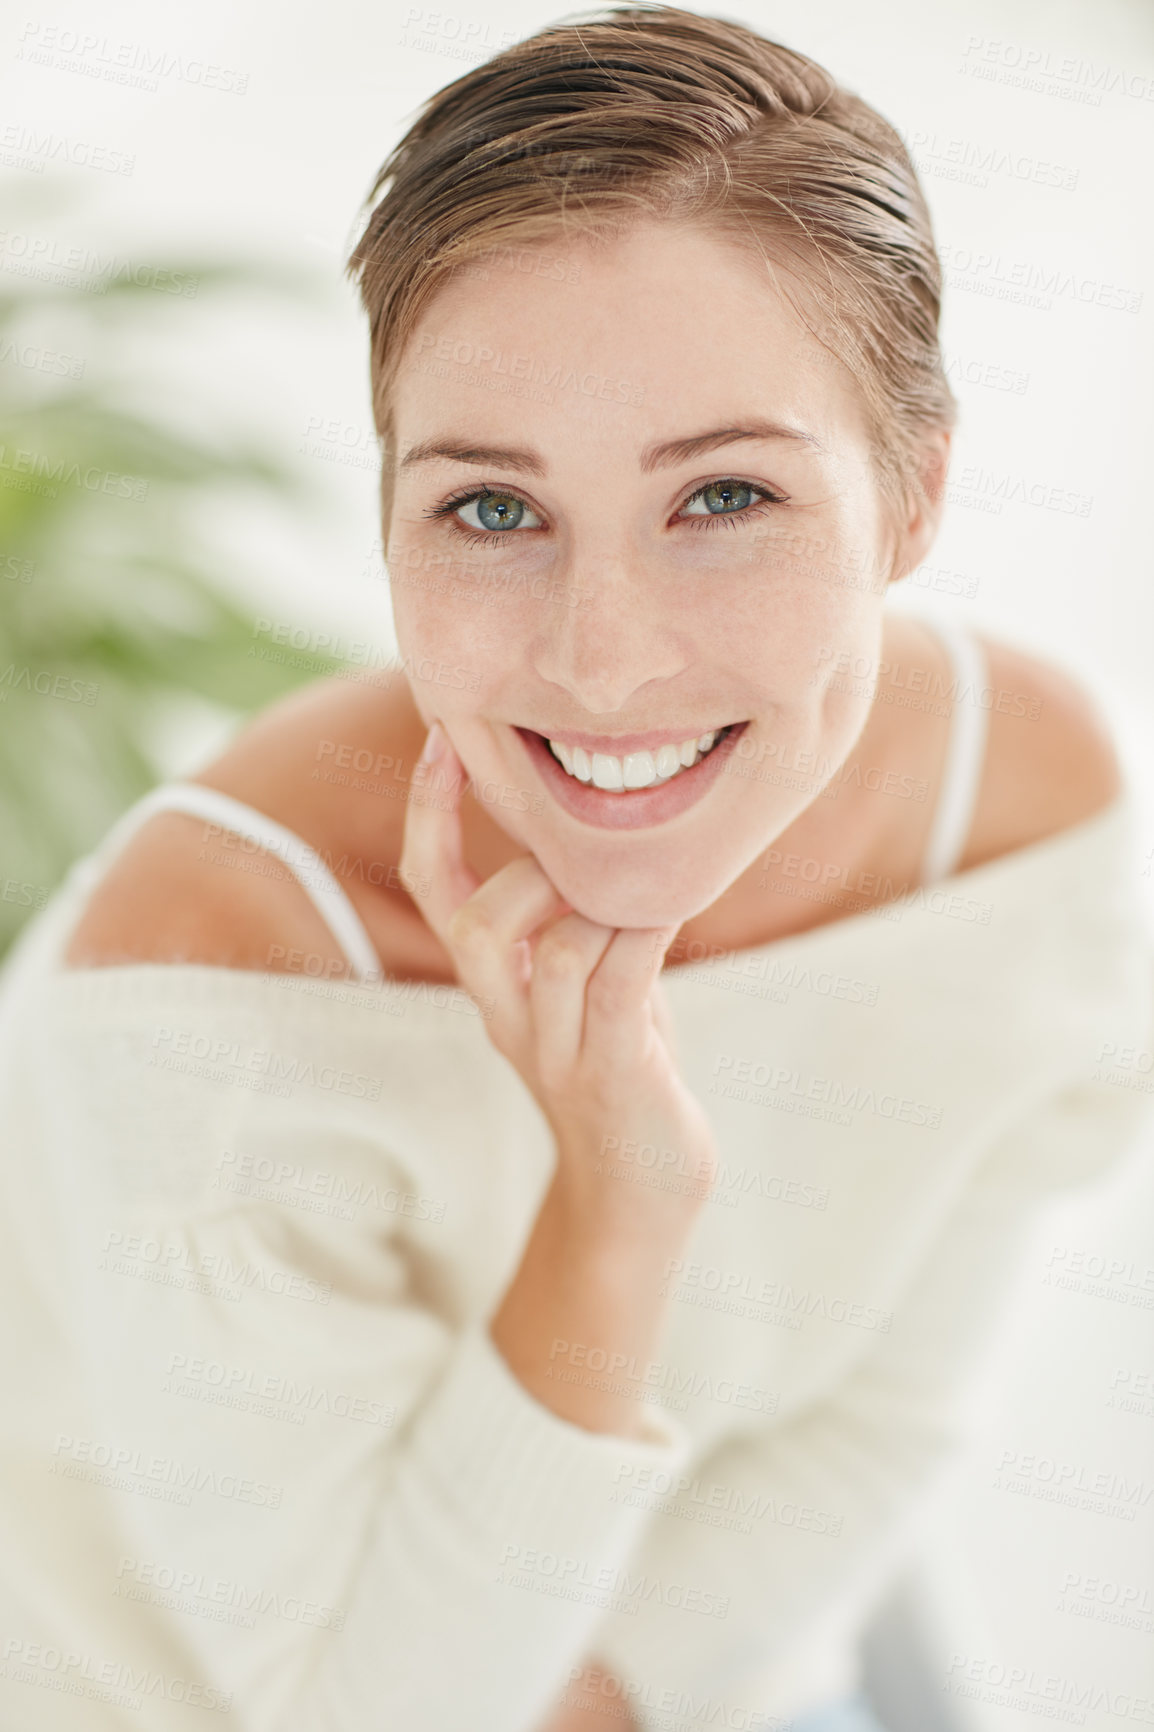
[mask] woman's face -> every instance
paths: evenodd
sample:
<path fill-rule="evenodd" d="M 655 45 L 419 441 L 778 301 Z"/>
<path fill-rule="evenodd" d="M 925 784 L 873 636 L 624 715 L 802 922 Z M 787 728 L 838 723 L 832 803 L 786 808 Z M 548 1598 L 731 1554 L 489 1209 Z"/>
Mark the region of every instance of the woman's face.
<path fill-rule="evenodd" d="M 537 860 L 565 899 L 586 918 L 616 927 L 682 923 L 708 908 L 817 795 L 851 751 L 870 710 L 870 690 L 834 677 L 844 653 L 877 663 L 886 583 L 896 552 L 870 468 L 867 428 L 853 381 L 810 334 L 757 261 L 696 229 L 648 221 L 612 241 L 544 244 L 500 253 L 441 288 L 407 344 L 392 398 L 397 468 L 387 547 L 397 637 L 422 719 L 440 718 L 489 815 Z M 734 726 L 697 764 L 683 743 Z M 594 781 L 568 774 L 545 740 L 569 747 L 569 765 Z M 780 770 L 802 762 L 819 770 L 793 778 Z"/>

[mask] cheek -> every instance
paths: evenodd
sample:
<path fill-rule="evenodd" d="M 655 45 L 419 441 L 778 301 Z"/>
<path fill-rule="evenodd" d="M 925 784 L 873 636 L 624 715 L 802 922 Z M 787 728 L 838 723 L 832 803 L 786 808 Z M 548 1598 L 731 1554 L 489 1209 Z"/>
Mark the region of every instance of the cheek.
<path fill-rule="evenodd" d="M 411 678 L 418 664 L 444 665 L 466 670 L 474 686 L 484 677 L 491 660 L 494 636 L 491 607 L 486 607 L 443 568 L 408 565 L 399 583 L 390 569 L 394 623 L 399 650 Z"/>
<path fill-rule="evenodd" d="M 826 584 L 811 584 L 808 594 L 798 596 L 763 623 L 760 644 L 751 654 L 748 639 L 743 640 L 731 664 L 735 674 L 746 676 L 750 687 L 765 696 L 760 732 L 775 751 L 813 751 L 824 757 L 836 757 L 849 750 L 870 714 L 873 677 L 877 671 L 883 616 L 881 598 L 855 590 L 837 590 Z"/>
<path fill-rule="evenodd" d="M 488 601 L 450 576 L 426 572 L 422 584 L 401 584 L 393 590 L 393 615 L 399 655 L 417 707 L 426 721 L 435 715 L 467 725 L 468 716 L 489 710 L 499 715 L 508 710 L 509 683 L 524 665 L 523 610 L 514 599 L 491 595 Z"/>
<path fill-rule="evenodd" d="M 815 730 L 826 753 L 839 757 L 850 750 L 871 717 L 880 670 L 883 616 L 879 602 L 860 617 L 840 620 L 821 650 L 809 679 Z"/>

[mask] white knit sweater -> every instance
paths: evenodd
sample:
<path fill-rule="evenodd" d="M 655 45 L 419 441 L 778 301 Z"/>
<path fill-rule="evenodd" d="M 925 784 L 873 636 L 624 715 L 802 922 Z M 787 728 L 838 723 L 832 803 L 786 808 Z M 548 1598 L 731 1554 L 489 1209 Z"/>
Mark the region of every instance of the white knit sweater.
<path fill-rule="evenodd" d="M 1149 1101 L 1120 1055 L 1154 1040 L 1154 988 L 1129 793 L 1089 821 L 894 905 L 665 976 L 683 1073 L 715 1123 L 723 1169 L 670 1281 L 665 1330 L 653 1361 L 604 1373 L 634 1378 L 650 1422 L 645 1440 L 591 1433 L 552 1414 L 511 1375 L 485 1327 L 516 1269 L 553 1165 L 547 1124 L 467 997 L 450 987 L 330 984 L 195 965 L 61 970 L 58 958 L 94 867 L 83 861 L 23 936 L 0 978 L 0 1281 L 5 1409 L 0 1440 L 0 1723 L 43 1731 L 225 1727 L 252 1732 L 535 1732 L 572 1666 L 593 1654 L 615 1670 L 644 1729 L 767 1726 L 853 1683 L 852 1636 L 964 1428 L 964 1381 L 996 1324 L 1023 1226 L 1046 1195 L 1111 1169 L 1135 1143 Z M 623 1183 L 667 1181 L 651 1150 L 621 1150 Z M 558 1377 L 600 1370 L 577 1343 L 557 1348 Z"/>

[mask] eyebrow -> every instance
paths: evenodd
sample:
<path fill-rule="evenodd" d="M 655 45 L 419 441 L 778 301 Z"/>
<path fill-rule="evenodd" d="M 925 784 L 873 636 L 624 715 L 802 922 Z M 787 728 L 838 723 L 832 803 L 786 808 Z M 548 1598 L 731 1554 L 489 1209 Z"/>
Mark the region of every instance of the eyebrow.
<path fill-rule="evenodd" d="M 825 448 L 815 436 L 802 429 L 773 421 L 755 420 L 744 425 L 717 428 L 698 434 L 661 442 L 645 448 L 640 455 L 640 468 L 643 475 L 683 462 L 714 448 L 743 441 L 785 440 L 801 443 L 824 452 Z M 409 449 L 398 465 L 398 471 L 433 461 L 444 460 L 512 470 L 539 477 L 547 474 L 547 467 L 539 455 L 531 449 L 520 447 L 474 445 L 451 437 L 420 442 Z"/>

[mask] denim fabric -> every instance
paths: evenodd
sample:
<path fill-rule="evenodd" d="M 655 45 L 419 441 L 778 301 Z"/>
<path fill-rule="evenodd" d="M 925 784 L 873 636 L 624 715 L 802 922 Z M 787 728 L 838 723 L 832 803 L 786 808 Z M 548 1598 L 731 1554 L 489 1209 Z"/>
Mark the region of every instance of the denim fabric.
<path fill-rule="evenodd" d="M 875 1716 L 864 1696 L 852 1696 L 829 1704 L 790 1723 L 790 1732 L 887 1732 Z"/>

